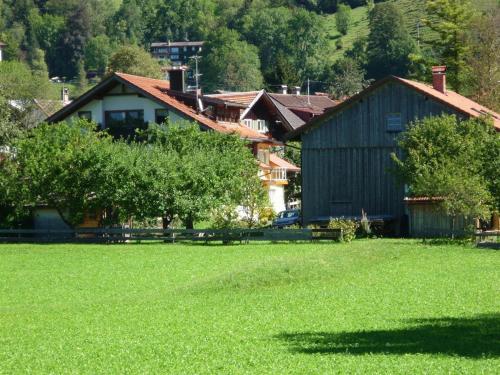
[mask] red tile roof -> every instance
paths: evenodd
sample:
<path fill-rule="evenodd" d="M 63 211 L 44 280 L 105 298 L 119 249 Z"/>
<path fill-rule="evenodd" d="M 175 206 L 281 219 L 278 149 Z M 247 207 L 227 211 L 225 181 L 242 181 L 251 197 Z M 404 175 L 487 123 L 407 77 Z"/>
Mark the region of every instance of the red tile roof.
<path fill-rule="evenodd" d="M 205 97 L 219 99 L 223 101 L 238 104 L 247 106 L 251 104 L 255 98 L 261 91 L 250 91 L 248 92 L 229 92 L 217 94 L 213 94 L 205 95 Z"/>
<path fill-rule="evenodd" d="M 291 172 L 299 172 L 301 169 L 295 165 L 279 157 L 277 154 L 271 153 L 270 156 L 270 164 L 276 166 L 280 168 L 283 168 Z"/>
<path fill-rule="evenodd" d="M 169 84 L 167 81 L 149 78 L 122 73 L 115 73 L 115 75 L 135 87 L 167 105 L 174 108 L 185 115 L 205 126 L 216 131 L 224 133 L 235 133 L 244 138 L 255 140 L 272 140 L 267 136 L 241 125 L 234 125 L 220 124 L 205 116 L 196 112 L 192 107 L 188 106 L 170 95 L 165 91 L 169 89 Z"/>
<path fill-rule="evenodd" d="M 444 94 L 427 84 L 394 76 L 389 76 L 374 83 L 370 86 L 357 94 L 343 101 L 334 107 L 327 110 L 321 115 L 315 118 L 306 124 L 287 134 L 286 139 L 294 139 L 300 134 L 317 125 L 326 119 L 329 118 L 339 111 L 360 99 L 362 97 L 388 82 L 395 81 L 405 85 L 446 105 L 466 115 L 473 117 L 479 117 L 484 115 L 491 116 L 495 128 L 500 132 L 500 114 L 497 113 L 459 94 L 449 90 Z"/>
<path fill-rule="evenodd" d="M 447 90 L 445 94 L 435 89 L 431 86 L 423 83 L 406 79 L 394 77 L 399 81 L 423 93 L 433 97 L 433 98 L 445 103 L 459 111 L 463 112 L 473 117 L 479 117 L 484 115 L 491 116 L 495 127 L 500 129 L 500 114 L 493 111 L 472 100 L 465 97 L 453 91 Z"/>

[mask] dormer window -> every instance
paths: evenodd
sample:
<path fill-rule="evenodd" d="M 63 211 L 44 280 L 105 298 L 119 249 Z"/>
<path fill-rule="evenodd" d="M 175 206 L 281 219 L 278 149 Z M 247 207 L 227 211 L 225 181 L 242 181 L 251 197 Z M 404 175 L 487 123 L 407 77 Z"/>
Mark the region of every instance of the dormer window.
<path fill-rule="evenodd" d="M 243 121 L 244 125 L 251 129 L 252 129 L 260 133 L 266 133 L 269 131 L 267 121 L 265 120 L 259 119 L 255 120 L 251 119 L 244 119 Z"/>

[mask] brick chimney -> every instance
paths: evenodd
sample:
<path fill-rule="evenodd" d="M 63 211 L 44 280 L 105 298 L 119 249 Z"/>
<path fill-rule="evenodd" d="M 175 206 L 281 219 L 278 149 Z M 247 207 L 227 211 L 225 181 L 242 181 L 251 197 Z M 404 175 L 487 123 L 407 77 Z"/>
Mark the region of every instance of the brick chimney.
<path fill-rule="evenodd" d="M 174 67 L 170 69 L 169 68 L 168 72 L 170 84 L 170 89 L 176 91 L 185 92 L 186 90 L 185 69 L 181 67 L 179 68 Z"/>
<path fill-rule="evenodd" d="M 433 84 L 433 88 L 438 91 L 444 94 L 446 94 L 446 66 L 434 66 L 433 68 L 432 66 Z"/>
<path fill-rule="evenodd" d="M 286 95 L 288 92 L 288 86 L 286 85 L 281 85 L 281 88 L 282 94 Z"/>

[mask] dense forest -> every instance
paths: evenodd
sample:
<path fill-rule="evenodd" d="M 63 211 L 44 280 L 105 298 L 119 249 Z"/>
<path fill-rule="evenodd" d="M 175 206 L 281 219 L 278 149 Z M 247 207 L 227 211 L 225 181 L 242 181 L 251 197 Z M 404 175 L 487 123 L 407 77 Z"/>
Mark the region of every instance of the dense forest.
<path fill-rule="evenodd" d="M 120 62 L 136 60 L 145 66 L 132 71 L 143 71 L 145 75 L 156 75 L 153 61 L 144 53 L 154 41 L 202 40 L 206 42 L 201 61 L 202 87 L 207 91 L 218 89 L 243 90 L 269 88 L 282 84 L 301 86 L 309 79 L 314 91 L 328 91 L 332 96 L 341 97 L 357 92 L 371 81 L 389 74 L 428 80 L 430 65 L 447 64 L 451 87 L 498 110 L 499 53 L 500 5 L 499 0 L 391 0 L 383 2 L 366 0 L 0 0 L 0 41 L 5 42 L 4 60 L 22 62 L 37 76 L 61 77 L 78 83 L 81 88 L 86 87 L 86 71 L 95 71 L 101 76 L 114 69 L 126 70 Z"/>

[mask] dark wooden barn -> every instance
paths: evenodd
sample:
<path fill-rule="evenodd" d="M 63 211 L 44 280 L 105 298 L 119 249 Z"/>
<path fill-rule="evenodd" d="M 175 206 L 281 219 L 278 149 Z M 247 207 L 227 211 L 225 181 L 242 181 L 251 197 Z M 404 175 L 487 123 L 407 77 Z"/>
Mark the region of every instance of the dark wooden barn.
<path fill-rule="evenodd" d="M 397 137 L 412 121 L 433 115 L 454 114 L 462 118 L 475 117 L 485 114 L 492 115 L 496 126 L 500 127 L 500 119 L 499 115 L 460 95 L 446 89 L 444 69 L 434 69 L 434 86 L 429 86 L 422 83 L 391 76 L 377 82 L 289 135 L 289 139 L 302 139 L 302 196 L 303 218 L 305 224 L 320 221 L 325 221 L 333 217 L 350 217 L 359 218 L 363 209 L 369 217 L 392 221 L 395 233 L 406 234 L 408 230 L 408 218 L 405 203 L 405 186 L 397 183 L 389 171 L 393 165 L 391 153 L 401 154 L 397 144 Z"/>

